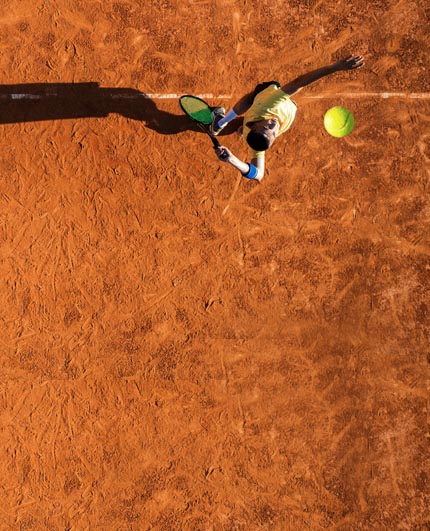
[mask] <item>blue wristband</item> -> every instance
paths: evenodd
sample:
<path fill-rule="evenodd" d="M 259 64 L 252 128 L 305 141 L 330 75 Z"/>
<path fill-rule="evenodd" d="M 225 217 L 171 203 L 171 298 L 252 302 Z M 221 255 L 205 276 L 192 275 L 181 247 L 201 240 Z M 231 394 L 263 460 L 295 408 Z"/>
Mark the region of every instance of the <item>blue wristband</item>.
<path fill-rule="evenodd" d="M 248 162 L 249 170 L 246 174 L 243 174 L 244 177 L 250 179 L 256 179 L 256 178 L 258 175 L 258 170 L 256 166 Z"/>

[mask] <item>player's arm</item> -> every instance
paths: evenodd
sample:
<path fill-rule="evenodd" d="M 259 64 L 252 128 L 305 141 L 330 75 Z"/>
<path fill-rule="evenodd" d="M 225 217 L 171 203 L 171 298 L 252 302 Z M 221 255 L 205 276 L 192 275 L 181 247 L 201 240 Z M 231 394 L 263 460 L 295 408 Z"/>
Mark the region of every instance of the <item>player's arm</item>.
<path fill-rule="evenodd" d="M 243 177 L 254 180 L 261 181 L 264 175 L 265 163 L 264 152 L 257 158 L 253 158 L 250 163 L 244 162 L 237 157 L 227 148 L 222 145 L 215 150 L 218 157 L 221 161 L 229 163 L 241 173 Z"/>
<path fill-rule="evenodd" d="M 309 72 L 298 77 L 292 81 L 282 86 L 281 89 L 286 93 L 290 95 L 296 94 L 299 91 L 304 87 L 313 83 L 326 76 L 339 71 L 348 70 L 353 70 L 362 67 L 364 64 L 364 60 L 362 56 L 355 56 L 351 54 L 345 58 L 334 63 Z"/>

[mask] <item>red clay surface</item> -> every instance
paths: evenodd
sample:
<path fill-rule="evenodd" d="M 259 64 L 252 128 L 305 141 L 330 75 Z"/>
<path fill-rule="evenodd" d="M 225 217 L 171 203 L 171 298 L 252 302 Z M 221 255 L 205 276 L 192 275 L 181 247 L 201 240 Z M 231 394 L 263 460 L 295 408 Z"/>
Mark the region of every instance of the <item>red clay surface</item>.
<path fill-rule="evenodd" d="M 430 100 L 359 95 L 365 93 L 397 92 L 429 94 L 430 6 L 425 1 L 170 0 L 132 1 L 8 0 L 0 6 L 0 131 L 1 309 L 0 449 L 0 530 L 273 531 L 422 531 L 430 529 L 430 489 L 428 403 L 430 309 L 429 302 L 430 249 L 429 244 Z M 283 82 L 353 52 L 366 56 L 366 66 L 359 72 L 336 74 L 297 95 L 298 113 L 294 127 L 277 141 L 267 157 L 268 172 L 262 184 L 248 182 L 214 156 L 209 138 L 189 128 L 175 100 L 146 100 L 140 93 L 242 95 L 260 81 L 276 78 Z M 354 113 L 357 128 L 343 140 L 331 138 L 322 127 L 323 113 L 333 105 L 345 105 Z M 237 155 L 246 156 L 242 141 L 234 134 L 222 138 Z M 11 100 L 10 93 L 40 96 L 33 100 Z M 230 106 L 233 100 L 214 98 L 210 103 Z"/>

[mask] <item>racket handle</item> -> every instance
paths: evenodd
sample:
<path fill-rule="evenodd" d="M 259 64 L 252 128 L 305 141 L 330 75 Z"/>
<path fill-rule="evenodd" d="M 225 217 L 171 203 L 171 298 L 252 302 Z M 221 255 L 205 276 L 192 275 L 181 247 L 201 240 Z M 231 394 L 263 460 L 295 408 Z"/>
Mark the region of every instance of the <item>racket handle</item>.
<path fill-rule="evenodd" d="M 212 141 L 214 149 L 218 148 L 219 146 L 220 148 L 220 143 L 214 136 L 210 135 L 210 137 Z"/>

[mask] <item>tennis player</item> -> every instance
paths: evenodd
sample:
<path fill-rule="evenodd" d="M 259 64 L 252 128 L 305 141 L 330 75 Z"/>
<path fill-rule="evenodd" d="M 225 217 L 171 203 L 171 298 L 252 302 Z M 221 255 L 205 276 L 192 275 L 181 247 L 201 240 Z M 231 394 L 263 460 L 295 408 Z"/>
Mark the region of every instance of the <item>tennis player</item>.
<path fill-rule="evenodd" d="M 294 120 L 297 108 L 291 97 L 306 86 L 328 75 L 345 70 L 352 70 L 362 67 L 364 63 L 363 57 L 358 55 L 350 55 L 345 58 L 327 66 L 309 72 L 282 86 L 278 82 L 274 81 L 258 84 L 254 90 L 240 99 L 225 116 L 224 109 L 219 107 L 213 110 L 214 120 L 211 126 L 212 134 L 217 135 L 230 121 L 239 116 L 243 115 L 242 134 L 251 150 L 251 163 L 244 162 L 234 155 L 227 147 L 223 146 L 216 148 L 216 152 L 219 159 L 230 164 L 235 168 L 246 178 L 261 181 L 264 175 L 265 167 L 265 151 L 272 146 L 275 139 L 290 128 Z"/>

